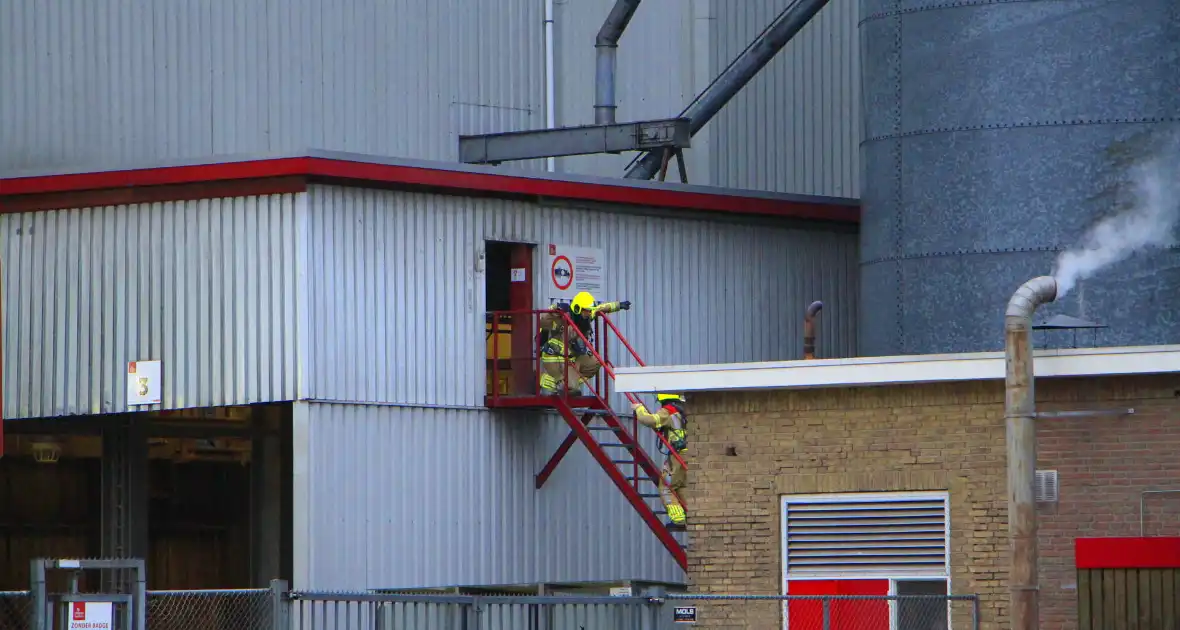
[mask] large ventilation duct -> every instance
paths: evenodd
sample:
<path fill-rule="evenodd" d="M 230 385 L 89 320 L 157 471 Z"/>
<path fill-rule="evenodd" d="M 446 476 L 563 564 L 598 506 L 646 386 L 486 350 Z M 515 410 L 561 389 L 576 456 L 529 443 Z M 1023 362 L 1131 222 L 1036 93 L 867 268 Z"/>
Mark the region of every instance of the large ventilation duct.
<path fill-rule="evenodd" d="M 677 118 L 689 118 L 690 132 L 693 136 L 703 127 L 827 4 L 829 0 L 794 0 L 710 85 L 706 87 Z M 625 177 L 636 179 L 650 179 L 660 168 L 662 156 L 659 152 L 647 152 L 641 156 L 628 171 Z"/>
<path fill-rule="evenodd" d="M 617 45 L 623 33 L 637 9 L 641 0 L 617 0 L 597 34 L 595 46 L 596 52 L 596 80 L 595 124 L 600 125 L 614 124 L 616 107 L 615 94 L 617 59 Z"/>
<path fill-rule="evenodd" d="M 1175 0 L 978 2 L 906 1 L 863 0 L 860 30 L 864 117 L 859 352 L 863 356 L 999 350 L 997 299 L 1025 280 L 1052 268 L 1057 251 L 1076 244 L 1095 221 L 1129 202 L 1127 166 L 1153 154 L 1165 135 L 1180 131 L 1180 96 L 1175 63 L 1180 54 L 1180 17 Z M 1095 340 L 1102 345 L 1173 344 L 1180 335 L 1180 295 L 1175 289 L 1180 260 L 1173 249 L 1139 254 L 1060 296 L 1054 307 L 1082 317 L 1099 312 L 1108 328 Z M 1126 305 L 1142 302 L 1144 295 L 1155 301 L 1151 317 Z"/>
<path fill-rule="evenodd" d="M 1036 439 L 1034 370 L 1031 339 L 1032 316 L 1038 307 L 1056 299 L 1057 283 L 1052 277 L 1042 276 L 1028 281 L 1011 296 L 1005 315 L 1005 405 L 1008 481 L 1008 521 L 1010 544 L 1010 575 L 1012 630 L 1035 630 L 1039 627 L 1037 523 L 1035 496 Z"/>

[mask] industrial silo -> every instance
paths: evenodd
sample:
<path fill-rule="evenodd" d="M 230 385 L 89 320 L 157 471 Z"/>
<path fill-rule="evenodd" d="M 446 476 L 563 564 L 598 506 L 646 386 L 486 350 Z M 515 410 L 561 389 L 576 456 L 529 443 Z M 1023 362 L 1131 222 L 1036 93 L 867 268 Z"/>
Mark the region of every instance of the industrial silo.
<path fill-rule="evenodd" d="M 1058 250 L 1074 245 L 1098 221 L 1130 203 L 1129 168 L 1156 156 L 1180 133 L 1180 0 L 1050 0 L 1015 2 L 971 0 L 862 0 L 860 22 L 864 109 L 860 354 L 864 356 L 997 350 L 1001 348 L 1003 306 L 1014 289 L 1029 278 L 1051 272 Z M 1180 343 L 1180 252 L 1174 247 L 1136 254 L 1094 275 L 1039 315 L 1066 313 L 1110 325 L 1094 338 L 1098 346 Z"/>

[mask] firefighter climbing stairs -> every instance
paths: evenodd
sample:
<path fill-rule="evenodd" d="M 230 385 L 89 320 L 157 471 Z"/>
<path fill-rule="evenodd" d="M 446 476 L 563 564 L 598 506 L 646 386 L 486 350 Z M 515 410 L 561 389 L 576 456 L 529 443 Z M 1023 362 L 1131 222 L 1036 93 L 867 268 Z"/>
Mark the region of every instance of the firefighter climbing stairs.
<path fill-rule="evenodd" d="M 653 461 L 613 411 L 597 406 L 575 410 L 558 396 L 554 405 L 570 427 L 576 440 L 581 442 L 649 528 L 683 569 L 687 566 L 683 541 L 667 528 L 663 519 L 668 517 L 659 493 L 661 475 L 660 466 Z M 603 425 L 593 425 L 594 419 L 602 419 Z M 544 478 L 538 474 L 538 487 L 544 483 Z M 611 436 L 612 441 L 600 440 L 599 436 Z"/>
<path fill-rule="evenodd" d="M 682 568 L 687 569 L 685 531 L 672 531 L 666 526 L 667 513 L 660 494 L 661 485 L 666 485 L 660 466 L 648 454 L 637 439 L 641 426 L 632 418 L 630 431 L 609 403 L 610 384 L 614 379 L 613 366 L 606 355 L 607 341 L 603 335 L 593 334 L 594 344 L 567 318 L 566 330 L 577 335 L 603 367 L 588 396 L 575 396 L 563 391 L 555 396 L 540 396 L 536 390 L 506 394 L 496 390 L 486 400 L 489 407 L 555 409 L 569 426 L 570 432 L 537 476 L 536 487 L 540 489 L 569 450 L 580 441 L 646 525 Z M 604 315 L 599 318 L 640 366 L 644 363 L 611 320 Z M 535 322 L 539 314 L 547 311 L 499 313 L 493 316 L 493 321 L 500 321 L 505 317 L 529 316 Z M 502 380 L 497 368 L 499 361 L 494 361 L 489 375 L 492 383 L 498 383 Z M 489 355 L 499 358 L 498 342 L 493 329 Z M 534 356 L 535 366 L 530 372 L 540 375 L 539 357 Z M 664 448 L 672 451 L 664 436 L 659 436 Z M 633 404 L 640 401 L 628 393 L 626 398 Z M 537 330 L 535 323 L 530 329 Z"/>

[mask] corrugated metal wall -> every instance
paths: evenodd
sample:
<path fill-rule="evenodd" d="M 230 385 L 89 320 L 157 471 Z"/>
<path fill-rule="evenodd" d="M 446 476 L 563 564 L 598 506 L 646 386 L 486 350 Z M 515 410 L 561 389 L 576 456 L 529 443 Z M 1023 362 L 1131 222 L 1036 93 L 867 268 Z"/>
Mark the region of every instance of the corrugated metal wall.
<path fill-rule="evenodd" d="M 5 98 L 0 100 L 0 168 L 115 162 L 315 148 L 449 161 L 457 158 L 457 134 L 516 130 L 544 124 L 542 3 L 538 0 L 255 0 L 175 2 L 120 0 L 112 2 L 14 0 L 0 3 L 0 85 L 5 86 Z"/>
<path fill-rule="evenodd" d="M 764 223 L 737 223 L 637 215 L 614 211 L 542 206 L 526 202 L 315 185 L 309 193 L 306 236 L 309 308 L 307 329 L 316 331 L 306 354 L 306 394 L 310 399 L 482 407 L 485 386 L 484 283 L 481 258 L 485 239 L 604 248 L 606 291 L 599 299 L 630 299 L 636 306 L 614 318 L 641 355 L 651 364 L 693 364 L 801 358 L 801 314 L 810 301 L 821 298 L 827 305 L 820 328 L 819 349 L 823 356 L 851 356 L 856 349 L 857 237 L 854 233 L 791 229 Z M 682 316 L 668 316 L 672 305 L 691 309 Z"/>
<path fill-rule="evenodd" d="M 136 162 L 237 153 L 323 149 L 448 161 L 457 159 L 457 136 L 544 127 L 545 119 L 543 0 L 431 0 L 238 0 L 234 2 L 60 1 L 13 0 L 0 3 L 0 84 L 6 88 L 0 103 L 0 169 Z M 859 110 L 856 0 L 836 0 L 693 141 L 688 175 L 694 183 L 855 197 Z M 646 0 L 619 43 L 618 120 L 667 117 L 677 114 L 772 18 L 789 0 Z M 594 37 L 614 0 L 555 0 L 557 125 L 585 125 L 593 121 Z M 559 159 L 559 170 L 621 176 L 631 155 Z"/>
<path fill-rule="evenodd" d="M 297 405 L 295 450 L 306 466 L 296 474 L 296 547 L 308 549 L 295 568 L 300 587 L 344 589 L 636 579 L 681 581 L 682 572 L 582 447 L 574 448 L 542 491 L 533 489 L 533 478 L 569 429 L 555 416 L 483 410 L 485 367 L 483 250 L 485 239 L 598 247 L 605 249 L 607 298 L 629 298 L 636 306 L 615 319 L 650 364 L 700 363 L 800 358 L 801 314 L 811 299 L 828 303 L 819 335 L 822 356 L 849 356 L 855 348 L 857 235 L 847 232 L 791 229 L 764 221 L 743 223 L 622 212 L 619 208 L 553 207 L 515 201 L 314 185 L 300 223 L 300 249 L 306 269 L 304 330 L 310 331 L 301 393 L 313 402 Z M 685 316 L 668 316 L 670 304 L 690 309 Z"/>
<path fill-rule="evenodd" d="M 727 187 L 858 198 L 860 194 L 859 167 L 859 145 L 862 135 L 858 23 L 859 0 L 833 0 L 727 105 L 707 127 L 713 152 L 711 184 Z M 712 72 L 714 77 L 793 0 L 715 0 Z"/>
<path fill-rule="evenodd" d="M 295 434 L 296 459 L 307 463 L 295 476 L 295 544 L 307 553 L 296 555 L 295 588 L 352 589 L 634 579 L 681 581 L 684 574 L 581 446 L 572 450 L 542 490 L 534 490 L 534 476 L 569 430 L 556 416 L 483 410 L 409 408 L 388 406 L 297 403 Z"/>
<path fill-rule="evenodd" d="M 4 418 L 9 419 L 126 411 L 126 363 L 133 360 L 163 360 L 163 409 L 294 399 L 296 392 L 295 206 L 306 202 L 306 194 L 101 207 L 0 215 L 4 337 Z"/>

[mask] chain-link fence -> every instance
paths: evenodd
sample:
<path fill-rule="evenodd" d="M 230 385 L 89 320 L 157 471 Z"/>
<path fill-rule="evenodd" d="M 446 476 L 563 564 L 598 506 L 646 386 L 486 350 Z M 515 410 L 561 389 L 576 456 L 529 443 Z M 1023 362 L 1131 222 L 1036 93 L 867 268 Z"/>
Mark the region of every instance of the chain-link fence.
<path fill-rule="evenodd" d="M 32 622 L 33 601 L 29 591 L 0 591 L 0 628 L 7 630 L 30 630 Z"/>
<path fill-rule="evenodd" d="M 814 595 L 759 596 L 753 595 L 684 595 L 670 594 L 665 596 L 660 616 L 659 630 L 681 627 L 687 622 L 694 622 L 701 627 L 726 628 L 782 627 L 785 621 L 790 630 L 951 630 L 977 630 L 979 626 L 979 601 L 976 595 L 878 595 Z"/>
<path fill-rule="evenodd" d="M 780 628 L 785 620 L 790 630 L 975 630 L 979 628 L 979 601 L 975 595 L 817 596 L 674 595 L 627 597 L 557 596 L 419 595 L 363 593 L 291 593 L 290 629 L 306 630 L 450 630 L 675 630 L 690 622 L 706 628 Z"/>
<path fill-rule="evenodd" d="M 667 594 L 654 589 L 641 596 L 527 595 L 485 595 L 289 592 L 283 581 L 275 581 L 270 589 L 148 591 L 145 603 L 148 630 L 663 630 L 675 630 L 690 622 L 706 628 L 783 628 L 784 622 L 793 630 L 979 630 L 979 597 L 975 595 L 824 596 L 820 595 L 717 595 Z M 0 630 L 31 630 L 33 599 L 28 591 L 0 592 Z"/>
<path fill-rule="evenodd" d="M 276 626 L 274 615 L 276 600 L 282 594 L 270 589 L 244 589 L 240 590 L 194 590 L 148 591 L 146 611 L 147 627 L 153 630 L 274 630 Z"/>
<path fill-rule="evenodd" d="M 301 630 L 461 630 L 640 630 L 654 627 L 658 605 L 647 598 L 636 597 L 582 596 L 526 596 L 450 595 L 298 592 L 291 594 L 290 628 Z"/>

